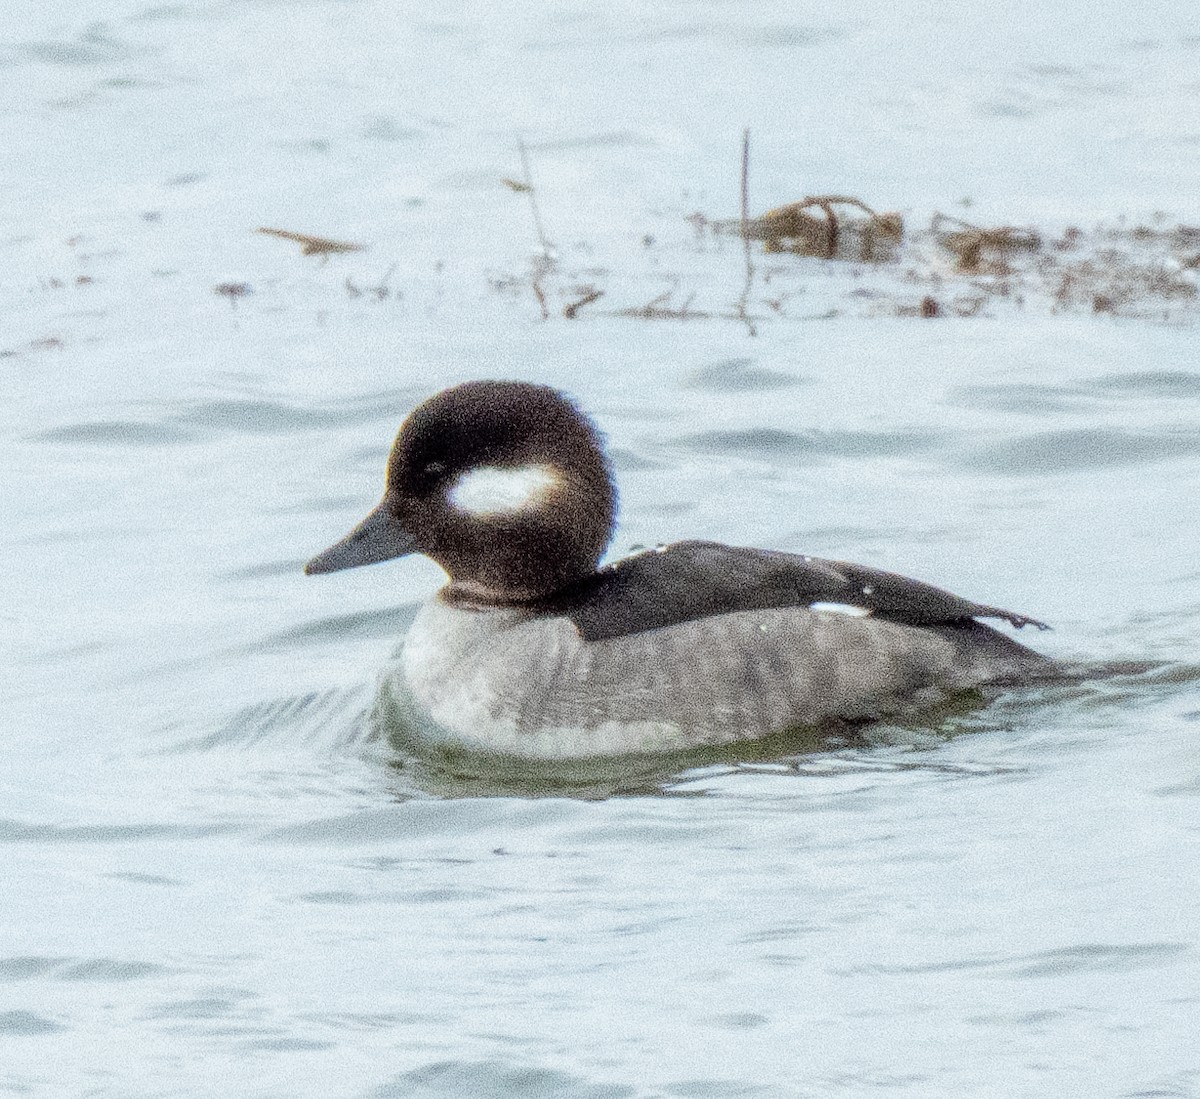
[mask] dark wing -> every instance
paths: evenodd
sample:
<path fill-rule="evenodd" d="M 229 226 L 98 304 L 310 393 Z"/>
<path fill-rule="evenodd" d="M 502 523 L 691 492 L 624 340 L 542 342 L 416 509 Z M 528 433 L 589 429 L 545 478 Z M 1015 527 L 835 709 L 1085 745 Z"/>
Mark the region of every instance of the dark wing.
<path fill-rule="evenodd" d="M 864 566 L 791 554 L 688 540 L 628 558 L 602 569 L 585 585 L 563 595 L 543 609 L 570 617 L 585 641 L 595 641 L 643 632 L 713 615 L 821 603 L 848 604 L 866 609 L 876 616 L 912 626 L 962 625 L 978 618 L 1002 618 L 1018 628 L 1028 625 L 1049 629 L 1044 623 L 1012 612 L 966 600 L 923 582 Z"/>

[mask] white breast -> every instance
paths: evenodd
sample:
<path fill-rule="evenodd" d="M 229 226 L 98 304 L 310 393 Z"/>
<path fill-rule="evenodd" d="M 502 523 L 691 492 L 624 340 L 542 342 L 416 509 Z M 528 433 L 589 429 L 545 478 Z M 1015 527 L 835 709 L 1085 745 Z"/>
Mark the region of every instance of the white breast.
<path fill-rule="evenodd" d="M 380 684 L 390 712 L 402 718 L 404 735 L 431 747 L 448 747 L 534 759 L 557 760 L 661 753 L 688 747 L 676 721 L 646 714 L 620 720 L 605 720 L 605 698 L 611 693 L 612 682 L 605 682 L 602 694 L 596 691 L 593 647 L 584 644 L 568 618 L 532 617 L 518 610 L 470 610 L 435 599 L 422 608 L 407 635 L 399 667 Z"/>

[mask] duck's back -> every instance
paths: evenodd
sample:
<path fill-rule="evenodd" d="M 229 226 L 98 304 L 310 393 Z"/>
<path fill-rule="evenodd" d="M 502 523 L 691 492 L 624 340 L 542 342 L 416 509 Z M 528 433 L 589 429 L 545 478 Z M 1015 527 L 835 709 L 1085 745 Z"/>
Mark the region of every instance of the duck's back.
<path fill-rule="evenodd" d="M 822 603 L 850 605 L 870 615 L 911 626 L 959 625 L 979 618 L 1001 618 L 1019 629 L 1026 625 L 1048 628 L 1033 618 L 961 598 L 941 588 L 894 573 L 846 562 L 704 541 L 683 541 L 632 556 L 605 567 L 546 607 L 568 614 L 586 640 L 598 640 L 661 628 L 691 619 L 736 612 L 785 607 L 807 607 Z"/>

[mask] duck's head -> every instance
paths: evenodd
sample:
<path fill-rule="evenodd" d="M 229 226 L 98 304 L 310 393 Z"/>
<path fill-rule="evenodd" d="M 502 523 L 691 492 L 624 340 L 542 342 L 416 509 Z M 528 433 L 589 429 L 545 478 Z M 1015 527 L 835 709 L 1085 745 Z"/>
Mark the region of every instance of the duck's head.
<path fill-rule="evenodd" d="M 459 600 L 499 604 L 537 601 L 563 590 L 593 574 L 611 536 L 617 504 L 609 468 L 595 427 L 569 399 L 550 387 L 518 382 L 474 381 L 445 390 L 419 405 L 402 424 L 389 456 L 384 498 L 349 535 L 307 563 L 306 574 L 330 572 L 420 552 L 438 563 L 451 578 L 445 594 Z"/>

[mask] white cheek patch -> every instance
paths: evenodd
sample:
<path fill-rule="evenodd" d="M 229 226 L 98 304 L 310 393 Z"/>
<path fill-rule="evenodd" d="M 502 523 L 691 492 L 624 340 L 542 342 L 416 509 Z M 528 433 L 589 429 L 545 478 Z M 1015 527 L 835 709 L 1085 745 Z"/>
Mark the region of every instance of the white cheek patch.
<path fill-rule="evenodd" d="M 833 602 L 814 602 L 809 607 L 813 611 L 840 614 L 853 617 L 866 617 L 872 613 L 870 609 L 848 604 Z"/>
<path fill-rule="evenodd" d="M 545 465 L 536 464 L 516 467 L 500 467 L 482 466 L 471 469 L 462 474 L 447 492 L 447 499 L 453 507 L 477 516 L 484 516 L 511 513 L 540 506 L 561 486 L 561 476 L 555 468 Z"/>

